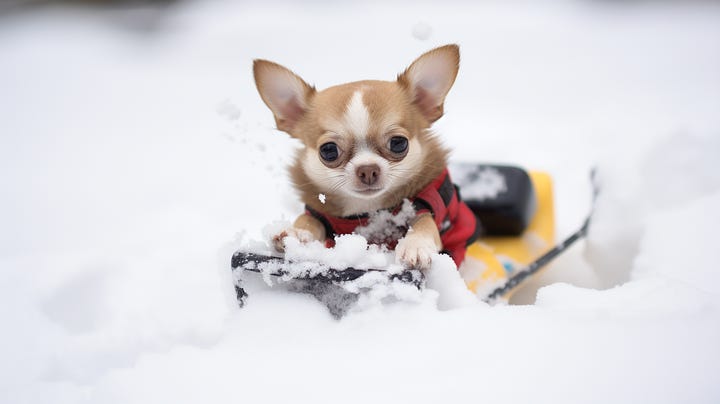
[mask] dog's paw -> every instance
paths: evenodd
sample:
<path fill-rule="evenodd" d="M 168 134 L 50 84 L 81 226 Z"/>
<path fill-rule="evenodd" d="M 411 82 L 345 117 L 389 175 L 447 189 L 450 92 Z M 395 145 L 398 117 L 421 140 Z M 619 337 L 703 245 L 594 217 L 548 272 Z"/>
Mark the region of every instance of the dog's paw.
<path fill-rule="evenodd" d="M 437 249 L 432 238 L 414 234 L 409 234 L 400 240 L 395 248 L 397 261 L 407 267 L 423 270 L 430 268 L 432 260 L 432 254 L 436 253 Z"/>
<path fill-rule="evenodd" d="M 274 248 L 279 252 L 285 252 L 285 240 L 288 236 L 296 239 L 302 243 L 307 243 L 315 240 L 311 232 L 306 230 L 292 227 L 281 232 L 273 237 L 272 242 Z"/>

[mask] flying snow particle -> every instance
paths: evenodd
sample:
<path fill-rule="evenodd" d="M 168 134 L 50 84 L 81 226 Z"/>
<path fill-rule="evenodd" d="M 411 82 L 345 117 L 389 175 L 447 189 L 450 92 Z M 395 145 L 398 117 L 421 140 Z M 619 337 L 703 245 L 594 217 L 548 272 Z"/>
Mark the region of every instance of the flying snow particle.
<path fill-rule="evenodd" d="M 432 27 L 428 24 L 424 22 L 417 22 L 412 28 L 412 34 L 415 38 L 423 41 L 428 39 L 432 33 Z"/>
<path fill-rule="evenodd" d="M 324 204 L 325 204 L 326 198 L 325 194 L 321 193 L 319 195 L 318 193 L 318 198 L 321 203 Z"/>
<path fill-rule="evenodd" d="M 230 99 L 225 99 L 224 101 L 220 102 L 216 108 L 216 112 L 222 116 L 228 119 L 228 120 L 235 121 L 239 119 L 242 113 L 239 107 L 236 106 Z"/>

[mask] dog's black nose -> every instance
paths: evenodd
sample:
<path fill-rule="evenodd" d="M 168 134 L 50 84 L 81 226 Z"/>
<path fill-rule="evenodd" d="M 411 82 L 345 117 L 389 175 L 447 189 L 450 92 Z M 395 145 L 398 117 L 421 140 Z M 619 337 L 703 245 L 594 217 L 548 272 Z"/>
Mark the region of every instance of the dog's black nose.
<path fill-rule="evenodd" d="M 356 170 L 356 174 L 359 178 L 362 183 L 366 185 L 370 186 L 374 185 L 377 181 L 379 176 L 380 170 L 379 166 L 375 164 L 367 165 L 359 166 Z"/>

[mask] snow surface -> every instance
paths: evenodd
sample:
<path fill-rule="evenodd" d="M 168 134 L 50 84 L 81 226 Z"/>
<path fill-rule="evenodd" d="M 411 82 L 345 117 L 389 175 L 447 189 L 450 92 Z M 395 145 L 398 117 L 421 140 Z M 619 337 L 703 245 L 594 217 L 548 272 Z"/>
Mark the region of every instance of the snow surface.
<path fill-rule="evenodd" d="M 720 222 L 720 7 L 712 3 L 541 2 L 344 5 L 205 1 L 185 3 L 139 26 L 130 22 L 145 10 L 46 8 L 0 17 L 0 225 L 0 314 L 4 324 L 0 347 L 0 403 L 315 402 L 720 402 L 720 286 L 716 230 Z M 285 64 L 319 87 L 365 78 L 391 79 L 427 48 L 450 42 L 462 44 L 462 69 L 436 127 L 457 160 L 518 164 L 550 171 L 555 181 L 558 236 L 569 234 L 581 223 L 590 203 L 589 169 L 597 165 L 603 190 L 588 243 L 570 251 L 517 295 L 514 302 L 536 304 L 497 306 L 464 302 L 455 310 L 439 310 L 442 287 L 453 284 L 439 271 L 437 287 L 411 301 L 369 305 L 337 322 L 313 297 L 267 289 L 253 295 L 241 311 L 235 304 L 228 262 L 234 248 L 262 238 L 262 229 L 273 220 L 291 220 L 302 210 L 283 171 L 298 144 L 272 129 L 272 117 L 255 92 L 250 69 L 252 58 L 265 58 Z"/>

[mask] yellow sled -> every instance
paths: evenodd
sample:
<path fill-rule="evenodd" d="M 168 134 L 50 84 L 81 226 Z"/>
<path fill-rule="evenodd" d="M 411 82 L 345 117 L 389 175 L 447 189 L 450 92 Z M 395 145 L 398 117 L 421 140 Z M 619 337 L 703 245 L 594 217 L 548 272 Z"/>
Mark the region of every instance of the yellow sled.
<path fill-rule="evenodd" d="M 507 284 L 509 280 L 555 247 L 555 220 L 552 179 L 547 173 L 536 171 L 527 172 L 516 167 L 489 165 L 466 165 L 451 167 L 452 178 L 459 186 L 462 197 L 477 215 L 483 227 L 488 227 L 485 235 L 468 247 L 466 261 L 461 267 L 461 271 L 468 288 L 483 300 L 487 300 L 490 293 Z M 478 182 L 487 187 L 498 186 L 505 187 L 494 195 L 484 195 L 484 200 L 477 200 L 477 195 L 472 194 L 473 188 Z M 517 288 L 513 285 L 490 299 L 508 299 Z M 493 179 L 483 178 L 483 169 L 491 178 L 493 174 L 507 183 L 498 185 Z M 473 170 L 475 175 L 468 175 L 468 170 Z"/>

